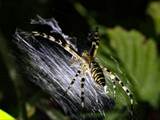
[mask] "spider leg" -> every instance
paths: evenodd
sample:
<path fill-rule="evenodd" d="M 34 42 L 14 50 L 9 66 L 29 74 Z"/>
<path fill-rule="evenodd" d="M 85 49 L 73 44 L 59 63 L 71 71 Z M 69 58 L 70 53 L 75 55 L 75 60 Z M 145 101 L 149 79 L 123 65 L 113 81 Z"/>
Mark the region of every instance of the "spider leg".
<path fill-rule="evenodd" d="M 113 74 L 111 71 L 106 68 L 103 68 L 107 73 L 109 76 L 111 80 L 114 85 L 117 83 L 119 84 L 127 95 L 129 97 L 131 106 L 133 106 L 133 96 L 129 90 L 119 78 L 118 76 Z"/>
<path fill-rule="evenodd" d="M 113 96 L 115 99 L 116 89 L 116 82 L 112 80 L 111 81 L 113 85 L 112 88 L 113 86 Z M 106 85 L 105 84 L 104 89 L 105 93 L 108 94 L 110 92 L 106 89 L 108 89 L 108 86 Z"/>
<path fill-rule="evenodd" d="M 85 78 L 82 78 L 81 81 L 81 105 L 83 109 L 84 107 L 84 88 Z"/>
<path fill-rule="evenodd" d="M 75 82 L 77 77 L 80 75 L 81 71 L 79 70 L 78 70 L 75 76 L 70 83 L 67 89 L 66 88 L 66 93 L 67 93 Z"/>
<path fill-rule="evenodd" d="M 77 59 L 82 61 L 85 62 L 85 60 L 81 58 L 81 56 L 75 48 L 69 43 L 60 35 L 53 35 L 52 33 L 52 35 L 44 33 L 41 33 L 37 31 L 32 31 L 32 35 L 36 38 L 36 37 L 40 37 L 48 40 L 53 42 L 57 44 L 67 51 L 68 52 L 74 57 Z"/>
<path fill-rule="evenodd" d="M 113 84 L 113 96 L 115 99 L 116 89 L 116 82 L 113 80 L 111 80 Z"/>
<path fill-rule="evenodd" d="M 113 80 L 111 80 L 111 81 L 113 85 L 112 88 L 113 86 L 113 96 L 115 97 L 116 92 L 115 88 L 116 90 L 116 82 Z M 106 72 L 108 73 L 107 74 L 109 73 L 109 77 L 110 76 L 110 72 L 109 72 L 108 72 L 107 71 L 107 68 L 104 68 L 104 67 L 100 65 L 101 69 L 105 72 Z M 104 89 L 105 93 L 108 94 L 109 93 L 108 88 L 107 84 L 106 86 L 105 84 Z M 110 78 L 110 79 L 111 79 L 112 78 Z"/>
<path fill-rule="evenodd" d="M 96 31 L 89 33 L 88 37 L 89 41 L 93 42 L 92 43 L 91 47 L 89 51 L 89 55 L 93 58 L 94 58 L 97 52 L 97 50 L 99 46 L 100 38 L 99 40 L 98 28 L 96 28 Z"/>

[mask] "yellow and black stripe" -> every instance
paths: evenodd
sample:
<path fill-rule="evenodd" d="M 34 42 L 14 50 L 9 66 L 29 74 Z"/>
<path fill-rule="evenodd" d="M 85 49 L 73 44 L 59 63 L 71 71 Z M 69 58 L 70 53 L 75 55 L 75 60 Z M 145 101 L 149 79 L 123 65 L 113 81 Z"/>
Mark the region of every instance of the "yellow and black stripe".
<path fill-rule="evenodd" d="M 91 64 L 91 74 L 96 83 L 103 86 L 103 88 L 106 84 L 104 75 L 102 70 L 98 63 L 94 61 L 92 61 Z"/>
<path fill-rule="evenodd" d="M 83 109 L 84 107 L 84 97 L 85 99 L 84 94 L 84 90 L 85 78 L 81 78 L 81 105 Z"/>
<path fill-rule="evenodd" d="M 89 41 L 93 42 L 92 43 L 91 47 L 89 51 L 89 55 L 93 58 L 94 58 L 97 52 L 97 50 L 99 46 L 100 38 L 99 40 L 98 27 L 95 32 L 91 33 L 90 33 L 88 37 Z"/>
<path fill-rule="evenodd" d="M 114 85 L 117 83 L 120 85 L 123 90 L 127 95 L 129 97 L 131 106 L 133 106 L 134 102 L 133 104 L 134 99 L 133 101 L 133 96 L 129 90 L 128 87 L 126 87 L 122 81 L 123 80 L 119 80 L 121 79 L 116 75 L 113 74 L 110 70 L 105 68 L 104 70 L 106 71 L 109 76 L 111 80 Z"/>
<path fill-rule="evenodd" d="M 67 94 L 68 90 L 70 90 L 71 87 L 75 82 L 77 78 L 81 73 L 80 69 L 79 71 L 78 69 L 77 73 L 76 73 L 74 78 L 73 78 L 66 91 Z"/>
<path fill-rule="evenodd" d="M 77 51 L 72 47 L 73 46 L 69 44 L 63 37 L 59 35 L 60 36 L 47 34 L 45 33 L 41 33 L 37 31 L 32 31 L 33 36 L 36 37 L 41 37 L 48 40 L 58 44 L 59 45 L 64 49 L 69 52 L 72 56 L 75 56 L 73 57 L 80 60 L 84 63 L 86 63 L 78 52 L 79 51 Z"/>

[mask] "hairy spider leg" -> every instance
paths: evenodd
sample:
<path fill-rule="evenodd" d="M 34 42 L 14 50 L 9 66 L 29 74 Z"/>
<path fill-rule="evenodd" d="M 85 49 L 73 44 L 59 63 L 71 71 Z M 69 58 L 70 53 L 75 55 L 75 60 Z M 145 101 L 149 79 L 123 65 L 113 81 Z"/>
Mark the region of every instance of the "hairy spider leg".
<path fill-rule="evenodd" d="M 114 80 L 112 80 L 111 76 L 112 78 L 110 71 L 106 68 L 101 68 L 106 72 L 107 71 L 108 76 L 109 74 L 109 80 L 110 78 L 113 85 L 112 88 L 113 86 L 113 96 L 115 99 L 116 91 L 116 81 Z M 109 91 L 107 89 L 107 85 L 104 86 L 104 90 L 108 95 Z"/>
<path fill-rule="evenodd" d="M 108 75 L 109 73 L 109 76 L 112 81 L 115 81 L 112 83 L 116 84 L 114 83 L 118 83 L 122 88 L 129 98 L 130 100 L 131 108 L 133 105 L 133 96 L 129 90 L 124 84 L 118 77 L 118 76 L 113 74 L 111 71 L 106 68 L 103 69 L 107 72 Z"/>
<path fill-rule="evenodd" d="M 72 55 L 74 58 L 79 60 L 83 62 L 84 63 L 86 63 L 84 59 L 82 59 L 80 54 L 71 46 L 73 45 L 71 45 L 61 36 L 53 36 L 45 33 L 41 33 L 37 31 L 32 31 L 33 36 L 37 37 L 41 37 L 48 40 L 58 44 L 60 46 Z"/>
<path fill-rule="evenodd" d="M 81 105 L 83 109 L 84 107 L 84 88 L 85 78 L 82 78 L 81 81 Z"/>
<path fill-rule="evenodd" d="M 89 49 L 89 54 L 91 58 L 94 58 L 97 52 L 97 50 L 99 46 L 100 38 L 99 40 L 98 28 L 95 28 L 97 29 L 93 32 L 89 33 L 88 38 L 90 42 L 91 40 L 92 44 L 90 50 Z"/>
<path fill-rule="evenodd" d="M 84 88 L 85 78 L 81 78 L 81 95 L 80 97 L 81 101 L 81 105 L 83 109 L 84 107 Z M 81 73 L 81 72 L 82 71 L 78 70 L 75 76 L 72 80 L 66 91 L 66 93 L 70 90 L 72 85 L 75 83 L 76 79 Z"/>
<path fill-rule="evenodd" d="M 66 93 L 70 90 L 72 86 L 75 82 L 77 78 L 80 74 L 81 73 L 80 70 L 78 70 L 75 76 L 70 83 L 67 89 L 66 88 Z"/>

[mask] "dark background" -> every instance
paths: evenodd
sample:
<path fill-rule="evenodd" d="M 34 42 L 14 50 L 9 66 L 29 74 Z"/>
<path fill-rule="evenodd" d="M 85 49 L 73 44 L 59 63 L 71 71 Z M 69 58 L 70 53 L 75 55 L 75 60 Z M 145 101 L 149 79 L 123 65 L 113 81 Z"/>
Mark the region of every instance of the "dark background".
<path fill-rule="evenodd" d="M 0 10 L 1 14 L 1 31 L 7 36 L 9 36 L 9 34 L 14 33 L 15 28 L 19 27 L 22 28 L 26 28 L 26 26 L 32 17 L 34 19 L 37 14 L 43 17 L 49 17 L 47 18 L 54 17 L 60 23 L 65 32 L 67 32 L 66 31 L 71 33 L 78 34 L 77 35 L 86 33 L 88 30 L 89 25 L 88 27 L 86 20 L 77 12 L 73 6 L 73 5 L 76 2 L 73 0 L 26 0 L 28 1 L 22 0 L 6 0 L 2 0 L 0 4 L 1 6 Z M 77 1 L 79 2 L 89 11 L 91 16 L 93 16 L 98 23 L 102 24 L 108 27 L 112 27 L 116 25 L 122 25 L 123 27 L 130 28 L 135 28 L 140 29 L 139 26 L 141 23 L 141 21 L 145 21 L 147 17 L 146 13 L 146 9 L 149 2 L 149 0 L 120 0 L 122 1 L 116 0 L 103 0 L 99 1 L 93 0 L 88 0 L 86 1 L 81 0 Z"/>

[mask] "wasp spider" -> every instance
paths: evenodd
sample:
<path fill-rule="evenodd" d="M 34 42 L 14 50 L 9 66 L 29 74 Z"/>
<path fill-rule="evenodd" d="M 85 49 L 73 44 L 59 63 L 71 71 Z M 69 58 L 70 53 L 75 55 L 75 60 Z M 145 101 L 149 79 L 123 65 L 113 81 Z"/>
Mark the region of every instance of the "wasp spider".
<path fill-rule="evenodd" d="M 77 49 L 76 49 L 63 37 L 62 36 L 60 37 L 56 35 L 48 33 L 43 33 L 36 31 L 32 31 L 33 36 L 36 37 L 41 37 L 53 42 L 57 44 L 63 48 L 70 53 L 73 57 L 75 61 L 81 61 L 81 63 L 80 68 L 74 76 L 70 83 L 66 89 L 66 94 L 68 91 L 75 82 L 77 77 L 82 75 L 81 80 L 81 104 L 83 108 L 84 106 L 84 89 L 85 77 L 82 76 L 84 76 L 89 73 L 98 85 L 104 87 L 104 91 L 107 92 L 107 85 L 105 79 L 105 74 L 107 74 L 113 84 L 113 88 L 115 88 L 115 84 L 118 83 L 122 88 L 129 98 L 130 100 L 131 105 L 133 105 L 133 99 L 132 95 L 129 90 L 123 83 L 116 74 L 112 73 L 109 69 L 101 67 L 98 62 L 96 62 L 95 58 L 98 48 L 100 40 L 99 38 L 98 31 L 97 29 L 96 31 L 89 34 L 89 40 L 93 41 L 92 42 L 91 48 L 87 51 L 88 50 L 85 50 L 80 54 Z"/>

